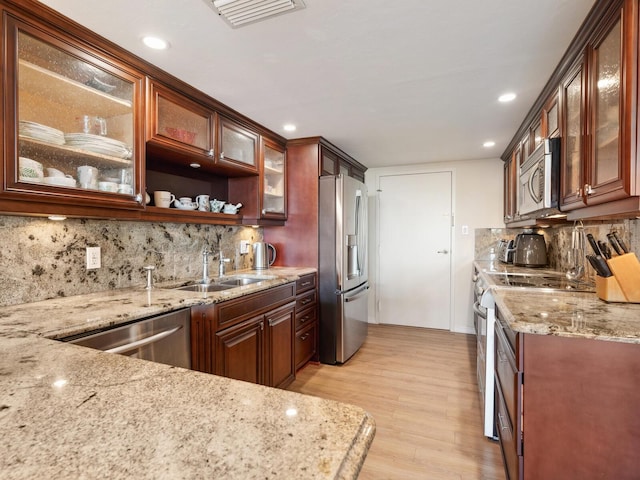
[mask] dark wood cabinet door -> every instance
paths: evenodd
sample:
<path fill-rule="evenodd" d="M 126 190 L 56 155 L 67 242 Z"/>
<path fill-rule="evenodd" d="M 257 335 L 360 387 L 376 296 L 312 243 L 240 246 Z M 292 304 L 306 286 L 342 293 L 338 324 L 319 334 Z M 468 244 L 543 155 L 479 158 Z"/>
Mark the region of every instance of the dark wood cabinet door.
<path fill-rule="evenodd" d="M 218 165 L 232 167 L 246 171 L 247 174 L 258 174 L 258 149 L 259 135 L 229 118 L 222 115 L 218 115 L 218 132 L 217 147 L 218 151 L 215 160 Z"/>
<path fill-rule="evenodd" d="M 321 166 L 321 175 L 334 175 L 339 173 L 340 163 L 338 157 L 334 154 L 324 148 L 321 148 L 321 160 L 320 158 Z"/>
<path fill-rule="evenodd" d="M 265 316 L 265 320 L 267 327 L 267 332 L 269 359 L 267 366 L 268 371 L 267 380 L 267 385 L 275 387 L 285 387 L 293 380 L 295 375 L 294 354 L 294 339 L 295 317 L 294 308 L 295 304 L 291 303 L 274 311 L 269 313 Z"/>
<path fill-rule="evenodd" d="M 265 344 L 264 339 L 264 326 L 263 315 L 248 320 L 238 325 L 216 333 L 215 364 L 215 374 L 235 379 L 258 384 L 264 383 Z"/>
<path fill-rule="evenodd" d="M 584 67 L 583 59 L 581 59 L 568 74 L 562 86 L 562 107 L 563 137 L 561 167 L 561 209 L 574 209 L 585 205 L 583 200 L 584 170 L 584 163 L 583 159 L 584 151 L 583 140 L 584 136 L 585 106 Z"/>
<path fill-rule="evenodd" d="M 587 180 L 584 187 L 587 204 L 591 205 L 629 196 L 629 189 L 625 187 L 625 176 L 628 176 L 628 168 L 624 167 L 631 161 L 624 157 L 624 142 L 629 140 L 623 130 L 623 115 L 629 108 L 624 107 L 623 70 L 622 20 L 621 13 L 610 22 L 602 35 L 594 42 L 589 53 L 589 103 L 590 114 L 587 123 L 589 146 L 589 164 Z M 633 110 L 637 109 L 636 105 L 628 105 Z"/>

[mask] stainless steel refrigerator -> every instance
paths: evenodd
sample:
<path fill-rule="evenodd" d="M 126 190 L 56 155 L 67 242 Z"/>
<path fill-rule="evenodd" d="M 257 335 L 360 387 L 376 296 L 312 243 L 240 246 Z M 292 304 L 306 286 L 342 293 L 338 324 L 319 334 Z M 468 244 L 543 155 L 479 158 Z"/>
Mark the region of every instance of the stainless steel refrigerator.
<path fill-rule="evenodd" d="M 344 363 L 359 349 L 367 336 L 368 310 L 367 207 L 367 191 L 365 185 L 352 177 L 339 175 L 319 177 L 319 286 L 320 308 L 320 337 L 319 341 L 320 361 L 327 364 Z"/>

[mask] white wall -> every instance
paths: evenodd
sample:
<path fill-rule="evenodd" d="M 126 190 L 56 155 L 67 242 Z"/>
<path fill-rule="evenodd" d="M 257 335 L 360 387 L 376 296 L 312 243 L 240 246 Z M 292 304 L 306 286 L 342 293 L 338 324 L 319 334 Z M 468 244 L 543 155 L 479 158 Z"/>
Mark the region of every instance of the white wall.
<path fill-rule="evenodd" d="M 474 228 L 504 228 L 503 217 L 503 161 L 496 159 L 431 163 L 398 167 L 373 168 L 366 171 L 365 180 L 369 193 L 369 277 L 372 288 L 370 295 L 369 322 L 377 323 L 374 298 L 376 298 L 377 258 L 377 191 L 380 175 L 420 173 L 439 171 L 451 171 L 453 179 L 453 204 L 455 224 L 452 233 L 452 330 L 456 332 L 473 333 L 471 272 L 474 255 Z M 468 227 L 468 235 L 462 235 L 462 226 Z"/>

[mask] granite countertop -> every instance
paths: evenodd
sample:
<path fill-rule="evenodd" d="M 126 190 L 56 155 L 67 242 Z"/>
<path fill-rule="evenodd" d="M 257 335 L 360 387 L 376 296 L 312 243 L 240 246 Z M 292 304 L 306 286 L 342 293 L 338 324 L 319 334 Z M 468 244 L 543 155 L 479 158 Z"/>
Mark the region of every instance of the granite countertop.
<path fill-rule="evenodd" d="M 562 273 L 549 270 L 530 269 L 481 261 L 476 261 L 475 265 L 485 280 L 489 283 L 495 303 L 502 317 L 515 332 L 548 335 L 553 335 L 640 344 L 640 304 L 620 303 L 608 303 L 598 298 L 595 292 L 579 292 L 555 290 L 542 288 L 528 288 L 500 287 L 491 280 L 492 273 L 496 272 L 529 274 L 533 275 L 550 274 L 560 275 Z"/>
<path fill-rule="evenodd" d="M 3 478 L 118 478 L 341 479 L 356 478 L 375 433 L 374 420 L 359 407 L 179 368 L 102 352 L 53 340 L 76 333 L 145 317 L 195 304 L 217 302 L 294 280 L 314 269 L 270 269 L 269 274 L 279 278 L 237 289 L 227 295 L 201 294 L 158 289 L 151 292 L 151 303 L 144 289 L 84 295 L 4 308 L 0 320 L 0 470 Z"/>

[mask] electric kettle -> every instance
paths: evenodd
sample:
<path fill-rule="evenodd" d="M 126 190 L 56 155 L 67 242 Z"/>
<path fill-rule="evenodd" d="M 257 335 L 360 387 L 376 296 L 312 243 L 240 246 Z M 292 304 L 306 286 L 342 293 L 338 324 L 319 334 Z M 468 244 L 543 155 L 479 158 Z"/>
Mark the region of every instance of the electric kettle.
<path fill-rule="evenodd" d="M 276 258 L 276 251 L 275 247 L 271 244 L 263 242 L 254 242 L 253 245 L 253 269 L 259 270 L 260 269 L 266 269 L 270 267 L 274 262 Z M 272 254 L 269 260 L 269 250 Z"/>
<path fill-rule="evenodd" d="M 517 235 L 515 241 L 515 250 L 513 260 L 514 265 L 529 267 L 544 267 L 548 263 L 546 247 L 546 243 L 543 235 L 527 231 Z"/>

